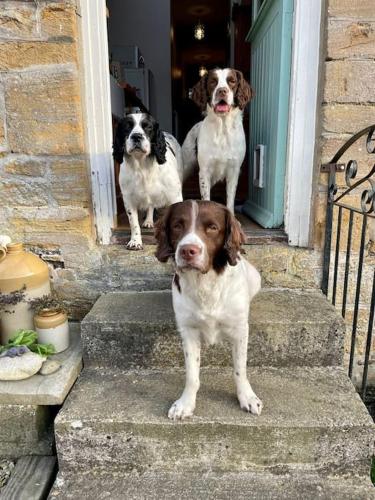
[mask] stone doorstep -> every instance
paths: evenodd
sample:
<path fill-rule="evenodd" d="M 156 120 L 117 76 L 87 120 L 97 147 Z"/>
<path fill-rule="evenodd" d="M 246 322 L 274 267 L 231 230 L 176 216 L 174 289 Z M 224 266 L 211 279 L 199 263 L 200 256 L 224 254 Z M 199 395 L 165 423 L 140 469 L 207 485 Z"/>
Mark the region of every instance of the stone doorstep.
<path fill-rule="evenodd" d="M 49 492 L 55 476 L 56 466 L 56 457 L 52 456 L 30 456 L 20 458 L 17 462 L 15 467 L 7 484 L 0 492 L 0 496 L 2 500 L 44 500 Z"/>
<path fill-rule="evenodd" d="M 85 365 L 109 367 L 113 366 L 125 369 L 138 367 L 158 368 L 184 365 L 180 339 L 177 334 L 171 300 L 171 294 L 168 290 L 154 292 L 119 292 L 102 295 L 82 322 L 81 326 Z M 320 291 L 305 291 L 282 289 L 265 289 L 256 296 L 251 306 L 248 356 L 250 365 L 287 366 L 342 365 L 345 328 L 343 320 Z M 203 349 L 202 366 L 220 366 L 231 365 L 231 348 L 223 344 Z"/>
<path fill-rule="evenodd" d="M 108 499 L 115 500 L 226 500 L 234 499 L 239 500 L 291 500 L 295 499 L 314 500 L 367 500 L 375 498 L 375 489 L 368 478 L 361 478 L 323 477 L 317 474 L 300 473 L 294 474 L 286 473 L 277 475 L 264 472 L 249 471 L 245 472 L 217 474 L 213 473 L 163 473 L 138 475 L 133 473 L 116 475 L 111 472 L 102 475 L 91 471 L 89 473 L 69 474 L 59 473 L 53 488 L 48 499 L 81 500 L 92 500 L 94 490 L 96 500 Z"/>
<path fill-rule="evenodd" d="M 142 472 L 150 471 L 202 472 L 206 471 L 237 472 L 253 467 L 282 471 L 295 468 L 306 471 L 317 471 L 348 474 L 368 472 L 375 434 L 372 420 L 342 368 L 327 367 L 309 368 L 253 368 L 249 374 L 254 389 L 264 402 L 264 410 L 259 418 L 240 410 L 235 396 L 231 370 L 219 369 L 203 369 L 195 416 L 180 422 L 170 421 L 167 417 L 168 407 L 180 395 L 184 379 L 183 371 L 176 369 L 164 372 L 85 369 L 55 421 L 55 434 L 61 472 L 96 468 L 103 471 Z"/>
<path fill-rule="evenodd" d="M 53 449 L 54 439 L 53 430 L 53 422 L 56 412 L 56 407 L 35 405 L 22 405 L 0 404 L 0 458 L 17 458 L 28 455 L 53 455 Z"/>
<path fill-rule="evenodd" d="M 0 381 L 0 404 L 25 405 L 58 405 L 62 404 L 78 376 L 82 368 L 82 354 L 80 338 L 80 328 L 78 324 L 70 323 L 70 346 L 66 351 L 52 356 L 51 358 L 62 363 L 61 368 L 56 372 L 50 375 L 45 376 L 37 374 L 27 379 L 19 381 Z"/>

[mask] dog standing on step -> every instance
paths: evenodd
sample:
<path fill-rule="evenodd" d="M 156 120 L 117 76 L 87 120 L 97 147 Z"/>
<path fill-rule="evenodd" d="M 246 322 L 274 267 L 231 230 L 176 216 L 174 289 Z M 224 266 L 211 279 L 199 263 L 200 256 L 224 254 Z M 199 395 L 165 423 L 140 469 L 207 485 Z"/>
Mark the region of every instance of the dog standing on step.
<path fill-rule="evenodd" d="M 190 172 L 198 162 L 199 168 L 199 181 L 201 197 L 204 200 L 210 200 L 210 190 L 219 181 L 226 180 L 227 207 L 234 214 L 234 203 L 240 171 L 246 152 L 246 142 L 243 124 L 243 110 L 253 95 L 253 91 L 240 71 L 228 68 L 211 70 L 193 88 L 192 99 L 206 115 L 204 120 L 194 125 L 187 135 L 182 146 L 182 153 L 185 169 Z"/>
<path fill-rule="evenodd" d="M 131 231 L 131 238 L 127 245 L 129 250 L 138 250 L 142 249 L 141 231 L 138 219 L 138 209 L 147 211 L 143 227 L 152 228 L 154 208 L 161 208 L 182 200 L 183 165 L 180 146 L 173 136 L 160 130 L 159 125 L 151 115 L 143 113 L 128 114 L 119 124 L 116 133 L 113 149 L 113 157 L 121 164 L 119 182 L 127 215 L 129 220 Z"/>
<path fill-rule="evenodd" d="M 186 384 L 181 396 L 170 408 L 168 415 L 170 419 L 182 419 L 192 415 L 195 408 L 197 392 L 200 384 L 199 377 L 201 340 L 212 345 L 225 338 L 231 342 L 233 355 L 234 375 L 238 398 L 241 409 L 259 415 L 262 409 L 262 402 L 255 394 L 247 378 L 247 365 L 248 323 L 250 302 L 261 288 L 261 279 L 257 270 L 245 259 L 240 256 L 241 246 L 245 241 L 245 237 L 238 222 L 230 211 L 222 205 L 208 201 L 195 201 L 189 200 L 172 205 L 157 223 L 155 233 L 157 241 L 156 257 L 163 263 L 172 258 L 175 264 L 175 273 L 172 286 L 173 305 L 177 324 L 183 343 L 186 371 Z"/>

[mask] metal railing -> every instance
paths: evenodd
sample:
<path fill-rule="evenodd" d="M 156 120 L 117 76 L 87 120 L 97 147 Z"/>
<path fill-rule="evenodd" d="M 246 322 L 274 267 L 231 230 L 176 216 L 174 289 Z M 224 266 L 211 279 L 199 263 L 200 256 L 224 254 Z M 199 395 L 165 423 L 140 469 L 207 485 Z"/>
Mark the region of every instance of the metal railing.
<path fill-rule="evenodd" d="M 375 269 L 373 269 L 372 280 L 364 280 L 363 275 L 366 240 L 371 222 L 375 225 L 375 163 L 369 172 L 357 179 L 358 171 L 358 163 L 355 159 L 339 163 L 344 155 L 354 143 L 360 144 L 361 139 L 365 137 L 364 143 L 369 160 L 375 159 L 375 124 L 356 133 L 342 146 L 329 163 L 322 165 L 321 171 L 329 173 L 328 192 L 324 249 L 322 288 L 324 294 L 329 295 L 333 305 L 337 307 L 341 305 L 341 313 L 348 323 L 347 313 L 348 305 L 347 301 L 349 284 L 354 278 L 354 304 L 352 320 L 349 324 L 351 335 L 348 374 L 353 379 L 353 367 L 356 354 L 356 346 L 361 292 L 366 291 L 366 295 L 370 294 L 370 304 L 367 311 L 367 332 L 360 394 L 363 400 L 366 395 L 374 322 L 375 294 Z M 353 238 L 353 226 L 355 230 L 360 226 L 360 238 L 358 252 L 352 247 L 358 243 L 358 238 Z M 340 188 L 337 182 L 337 172 L 342 172 L 345 177 L 345 185 Z M 342 244 L 344 248 L 344 265 L 340 273 L 340 252 Z M 347 223 L 347 236 L 345 241 L 345 229 L 344 218 Z M 339 278 L 343 276 L 343 283 L 339 283 Z M 342 285 L 342 293 L 338 288 Z M 355 259 L 354 270 L 352 264 Z"/>

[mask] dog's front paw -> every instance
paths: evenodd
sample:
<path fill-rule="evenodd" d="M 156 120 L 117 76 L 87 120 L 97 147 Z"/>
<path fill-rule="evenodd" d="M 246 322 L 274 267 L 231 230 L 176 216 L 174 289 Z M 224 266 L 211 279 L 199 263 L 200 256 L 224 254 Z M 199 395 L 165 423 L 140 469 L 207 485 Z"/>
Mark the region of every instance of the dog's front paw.
<path fill-rule="evenodd" d="M 154 225 L 153 221 L 147 220 L 147 219 L 143 222 L 142 227 L 151 229 L 155 226 Z"/>
<path fill-rule="evenodd" d="M 257 397 L 255 393 L 251 393 L 253 394 L 238 394 L 238 399 L 242 410 L 246 411 L 258 416 L 260 415 L 262 411 L 263 405 L 262 401 Z"/>
<path fill-rule="evenodd" d="M 131 239 L 127 244 L 126 248 L 129 250 L 141 250 L 143 249 L 142 242 L 141 240 L 135 239 Z"/>
<path fill-rule="evenodd" d="M 181 397 L 179 400 L 175 401 L 169 410 L 168 414 L 168 418 L 175 420 L 181 420 L 187 417 L 192 416 L 195 408 L 194 404 L 185 400 Z"/>

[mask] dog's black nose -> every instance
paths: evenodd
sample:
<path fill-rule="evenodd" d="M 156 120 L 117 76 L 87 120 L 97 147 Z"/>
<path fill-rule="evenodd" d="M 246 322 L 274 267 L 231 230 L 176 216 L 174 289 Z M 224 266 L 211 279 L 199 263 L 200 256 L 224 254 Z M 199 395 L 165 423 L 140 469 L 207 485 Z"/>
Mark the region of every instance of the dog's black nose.
<path fill-rule="evenodd" d="M 140 133 L 134 133 L 131 136 L 131 140 L 132 138 L 133 142 L 137 143 L 142 141 L 143 137 L 144 136 Z"/>

